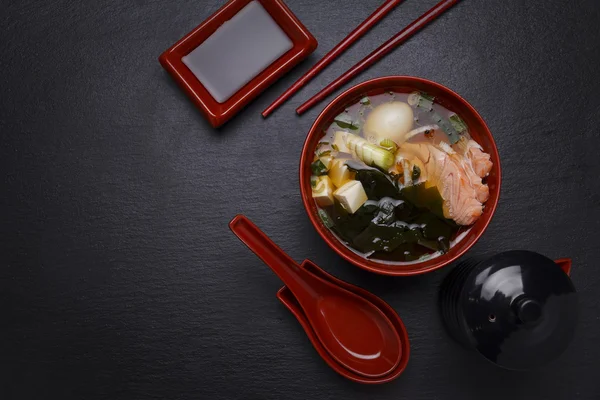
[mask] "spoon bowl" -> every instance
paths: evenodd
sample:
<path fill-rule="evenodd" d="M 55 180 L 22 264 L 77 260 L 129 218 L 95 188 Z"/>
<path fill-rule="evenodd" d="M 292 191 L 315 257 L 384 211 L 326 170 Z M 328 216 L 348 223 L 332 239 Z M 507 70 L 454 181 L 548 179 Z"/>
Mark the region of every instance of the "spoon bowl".
<path fill-rule="evenodd" d="M 370 378 L 384 377 L 399 365 L 402 353 L 400 337 L 392 322 L 375 304 L 363 297 L 310 273 L 302 268 L 276 245 L 246 217 L 239 215 L 230 222 L 230 228 L 238 237 L 243 242 L 276 273 L 294 295 L 318 338 L 328 353 L 343 367 L 357 374 Z"/>
<path fill-rule="evenodd" d="M 383 300 L 371 293 L 361 288 L 340 280 L 329 274 L 308 260 L 306 260 L 299 266 L 312 274 L 355 293 L 367 299 L 377 306 L 390 320 L 401 338 L 402 345 L 400 362 L 393 371 L 383 377 L 373 378 L 369 378 L 355 373 L 341 366 L 325 349 L 323 345 L 319 340 L 308 320 L 303 310 L 291 291 L 285 286 L 280 289 L 277 293 L 277 297 L 284 305 L 296 318 L 301 325 L 316 350 L 326 363 L 335 371 L 339 374 L 352 381 L 364 384 L 380 384 L 389 382 L 397 378 L 405 369 L 408 363 L 410 355 L 410 348 L 408 334 L 402 321 L 396 312 Z"/>
<path fill-rule="evenodd" d="M 400 362 L 401 348 L 399 337 L 391 322 L 384 313 L 365 299 L 353 293 L 340 288 L 345 293 L 341 295 L 325 295 L 317 300 L 317 312 L 306 314 L 315 327 L 315 331 L 321 341 L 335 360 L 346 368 L 366 377 L 373 378 L 384 376 L 393 371 Z"/>

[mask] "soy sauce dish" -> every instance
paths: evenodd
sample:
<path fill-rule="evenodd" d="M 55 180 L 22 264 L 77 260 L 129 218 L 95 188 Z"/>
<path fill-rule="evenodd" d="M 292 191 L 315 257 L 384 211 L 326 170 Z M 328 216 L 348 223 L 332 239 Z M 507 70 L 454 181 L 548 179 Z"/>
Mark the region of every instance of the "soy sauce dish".
<path fill-rule="evenodd" d="M 300 166 L 300 185 L 303 202 L 311 222 L 328 245 L 342 257 L 359 267 L 380 274 L 399 276 L 422 274 L 445 266 L 465 253 L 481 236 L 491 220 L 498 202 L 501 178 L 500 160 L 492 135 L 484 121 L 473 107 L 453 91 L 437 83 L 420 78 L 403 76 L 392 76 L 370 80 L 345 91 L 326 107 L 310 129 L 302 151 Z"/>

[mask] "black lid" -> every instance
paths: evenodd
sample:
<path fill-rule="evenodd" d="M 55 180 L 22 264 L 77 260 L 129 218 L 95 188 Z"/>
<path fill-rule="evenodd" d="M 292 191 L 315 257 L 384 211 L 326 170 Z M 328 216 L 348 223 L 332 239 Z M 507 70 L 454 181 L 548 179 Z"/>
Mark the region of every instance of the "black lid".
<path fill-rule="evenodd" d="M 505 368 L 519 370 L 529 369 L 543 364 L 555 358 L 566 349 L 573 336 L 577 318 L 577 297 L 575 289 L 569 277 L 554 261 L 537 253 L 526 251 L 511 251 L 498 254 L 481 262 L 470 275 L 463 287 L 460 307 L 463 313 L 467 331 L 473 344 L 481 354 L 491 361 Z"/>

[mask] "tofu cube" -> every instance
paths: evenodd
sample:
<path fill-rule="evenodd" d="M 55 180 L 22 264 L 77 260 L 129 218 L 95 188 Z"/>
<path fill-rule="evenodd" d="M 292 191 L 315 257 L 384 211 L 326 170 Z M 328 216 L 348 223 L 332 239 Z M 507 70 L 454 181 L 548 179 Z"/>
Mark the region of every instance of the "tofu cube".
<path fill-rule="evenodd" d="M 323 164 L 328 171 L 330 170 L 332 165 L 333 159 L 333 157 L 329 156 L 322 156 L 324 157 L 320 157 L 320 159 Z"/>
<path fill-rule="evenodd" d="M 350 133 L 342 131 L 337 131 L 334 136 L 334 139 L 333 144 L 338 151 L 341 152 L 347 153 L 351 153 L 350 149 L 346 146 L 345 139 L 345 137 Z"/>
<path fill-rule="evenodd" d="M 329 177 L 334 185 L 338 188 L 342 186 L 347 182 L 354 179 L 355 173 L 351 172 L 346 164 L 345 166 L 345 160 L 338 160 L 333 160 L 331 167 L 329 171 Z"/>
<path fill-rule="evenodd" d="M 312 197 L 320 207 L 325 207 L 330 206 L 334 204 L 334 196 L 333 198 L 334 187 L 329 177 L 327 176 L 322 176 L 317 178 L 316 186 L 312 190 Z"/>
<path fill-rule="evenodd" d="M 341 187 L 334 192 L 334 197 L 339 201 L 342 206 L 348 213 L 352 214 L 356 212 L 368 199 L 364 189 L 360 181 L 349 181 Z"/>

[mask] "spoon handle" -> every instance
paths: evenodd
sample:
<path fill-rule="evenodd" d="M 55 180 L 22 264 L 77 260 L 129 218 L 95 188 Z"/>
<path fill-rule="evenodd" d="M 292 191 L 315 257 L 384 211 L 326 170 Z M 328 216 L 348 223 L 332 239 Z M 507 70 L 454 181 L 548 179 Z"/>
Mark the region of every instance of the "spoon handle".
<path fill-rule="evenodd" d="M 293 259 L 282 250 L 263 232 L 251 221 L 246 217 L 242 215 L 238 215 L 230 222 L 229 226 L 233 233 L 261 259 L 266 264 L 271 268 L 291 291 L 299 298 L 305 295 L 315 298 L 316 294 L 307 281 L 306 282 L 305 273 Z"/>

